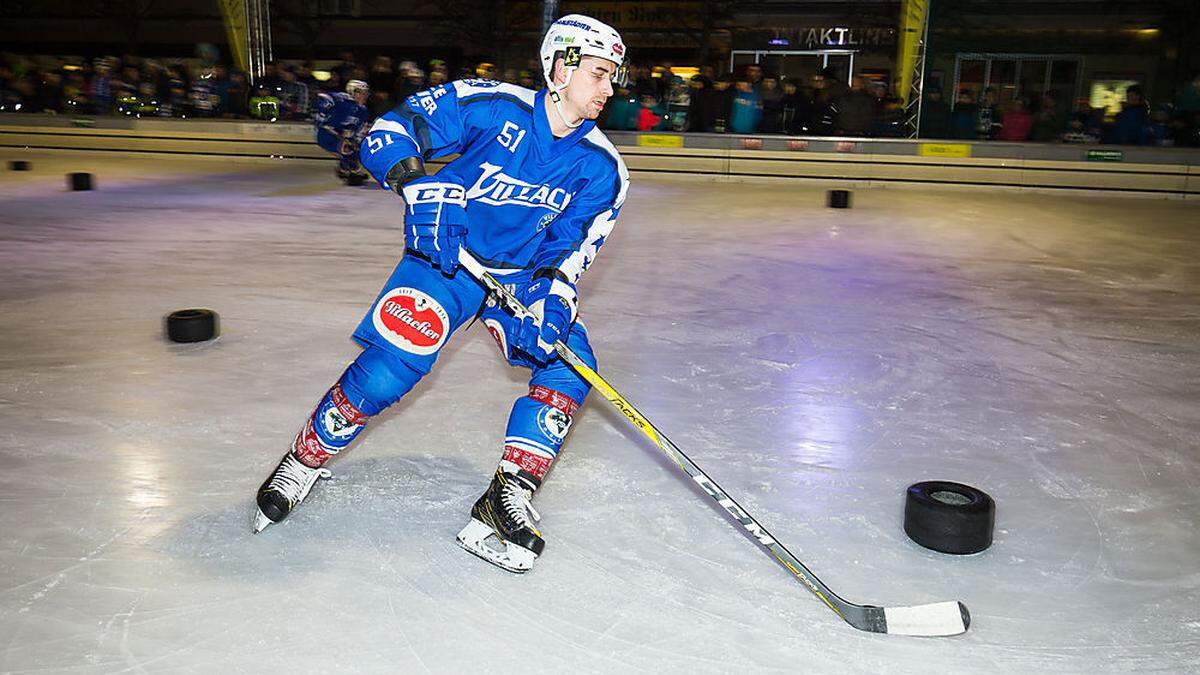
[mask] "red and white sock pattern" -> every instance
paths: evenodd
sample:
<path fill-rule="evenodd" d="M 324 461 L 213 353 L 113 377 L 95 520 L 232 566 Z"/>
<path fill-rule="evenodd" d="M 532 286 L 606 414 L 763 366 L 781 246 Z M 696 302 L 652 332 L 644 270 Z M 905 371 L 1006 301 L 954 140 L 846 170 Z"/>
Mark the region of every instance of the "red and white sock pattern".
<path fill-rule="evenodd" d="M 528 394 L 530 398 L 541 403 L 555 407 L 569 416 L 573 416 L 578 409 L 578 403 L 568 396 L 560 392 L 538 385 L 532 385 Z"/>
<path fill-rule="evenodd" d="M 570 397 L 560 392 L 534 384 L 530 389 L 528 396 L 518 400 L 515 404 L 504 445 L 504 454 L 500 464 L 501 471 L 523 470 L 541 481 L 545 477 L 570 426 L 571 417 L 578 409 L 578 404 Z"/>
<path fill-rule="evenodd" d="M 322 466 L 333 456 L 349 445 L 364 427 L 369 417 L 347 400 L 340 383 L 334 385 L 314 410 L 297 436 L 293 444 L 292 451 L 298 460 L 307 466 L 314 468 Z"/>
<path fill-rule="evenodd" d="M 514 445 L 506 444 L 502 461 L 510 463 L 519 469 L 523 470 L 534 476 L 540 481 L 545 477 L 553 461 L 554 457 L 537 451 L 524 449 Z"/>

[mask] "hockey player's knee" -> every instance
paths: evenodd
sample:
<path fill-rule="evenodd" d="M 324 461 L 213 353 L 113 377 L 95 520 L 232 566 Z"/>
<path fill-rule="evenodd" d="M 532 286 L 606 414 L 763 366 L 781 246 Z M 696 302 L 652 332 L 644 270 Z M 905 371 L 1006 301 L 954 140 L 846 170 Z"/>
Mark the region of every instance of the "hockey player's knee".
<path fill-rule="evenodd" d="M 346 370 L 340 381 L 349 399 L 368 415 L 374 415 L 396 402 L 414 386 L 425 374 L 385 350 L 375 347 L 367 347 Z"/>

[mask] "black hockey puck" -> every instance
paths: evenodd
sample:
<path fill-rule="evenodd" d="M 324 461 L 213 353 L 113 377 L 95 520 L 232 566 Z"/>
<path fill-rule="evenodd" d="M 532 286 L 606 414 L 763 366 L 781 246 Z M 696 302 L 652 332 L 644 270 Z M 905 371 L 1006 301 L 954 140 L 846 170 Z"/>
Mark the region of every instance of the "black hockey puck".
<path fill-rule="evenodd" d="M 93 189 L 93 179 L 92 174 L 88 173 L 76 172 L 67 174 L 67 181 L 69 188 L 73 191 L 85 191 Z"/>
<path fill-rule="evenodd" d="M 995 512 L 995 504 L 992 498 L 981 490 L 964 484 L 942 481 L 928 481 L 914 484 L 907 489 L 904 519 L 904 530 L 911 539 L 922 546 L 940 552 L 954 554 L 973 554 L 987 549 L 992 543 Z"/>
<path fill-rule="evenodd" d="M 174 342 L 186 343 L 199 342 L 209 340 L 216 336 L 218 325 L 218 318 L 216 313 L 207 309 L 186 309 L 173 312 L 166 317 L 166 329 L 168 339 Z"/>
<path fill-rule="evenodd" d="M 830 190 L 827 194 L 827 203 L 828 207 L 842 209 L 850 207 L 850 192 L 846 190 Z"/>
<path fill-rule="evenodd" d="M 15 160 L 9 162 L 9 166 L 10 170 L 17 171 L 28 171 L 32 168 L 29 162 L 24 160 Z"/>

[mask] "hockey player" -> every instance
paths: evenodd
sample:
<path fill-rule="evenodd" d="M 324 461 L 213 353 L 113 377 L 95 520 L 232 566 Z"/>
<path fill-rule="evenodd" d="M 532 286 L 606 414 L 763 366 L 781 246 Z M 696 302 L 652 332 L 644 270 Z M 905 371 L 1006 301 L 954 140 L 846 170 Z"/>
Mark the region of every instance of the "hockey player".
<path fill-rule="evenodd" d="M 318 95 L 313 119 L 318 145 L 339 158 L 337 177 L 351 185 L 362 185 L 368 176 L 360 164 L 359 149 L 369 116 L 366 104 L 370 93 L 369 86 L 361 80 L 352 80 L 347 83 L 345 92 L 322 93 Z"/>
<path fill-rule="evenodd" d="M 545 545 L 530 500 L 546 476 L 590 387 L 554 353 L 552 345 L 560 339 L 594 368 L 595 361 L 584 324 L 577 320 L 577 284 L 612 230 L 626 195 L 629 175 L 619 155 L 594 122 L 624 74 L 625 48 L 617 31 L 589 17 L 569 14 L 552 24 L 539 49 L 547 89 L 538 92 L 489 80 L 462 80 L 418 92 L 373 123 L 361 149 L 362 163 L 380 185 L 404 197 L 405 254 L 353 335 L 364 349 L 317 405 L 284 458 L 259 491 L 255 531 L 284 518 L 329 471 L 323 465 L 359 435 L 369 420 L 408 392 L 431 368 L 453 332 L 480 315 L 509 363 L 532 370 L 528 393 L 514 402 L 503 439 L 501 459 L 488 488 L 472 507 L 468 524 L 458 535 L 460 546 L 514 573 L 529 570 Z M 538 317 L 521 321 L 487 300 L 483 286 L 457 264 L 460 245 L 501 278 Z M 452 154 L 459 156 L 434 175 L 426 175 L 424 161 Z"/>

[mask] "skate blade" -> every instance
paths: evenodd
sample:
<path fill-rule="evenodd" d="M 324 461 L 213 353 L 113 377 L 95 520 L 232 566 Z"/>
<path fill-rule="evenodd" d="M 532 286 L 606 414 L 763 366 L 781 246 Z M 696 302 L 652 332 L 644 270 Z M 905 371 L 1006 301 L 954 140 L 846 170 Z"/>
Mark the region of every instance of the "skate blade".
<path fill-rule="evenodd" d="M 263 531 L 268 525 L 273 524 L 274 521 L 270 520 L 261 510 L 257 510 L 255 514 L 253 525 L 253 533 L 257 534 Z"/>
<path fill-rule="evenodd" d="M 537 555 L 525 548 L 503 541 L 491 527 L 480 521 L 473 519 L 457 536 L 457 542 L 463 549 L 504 570 L 520 574 L 531 569 Z"/>

